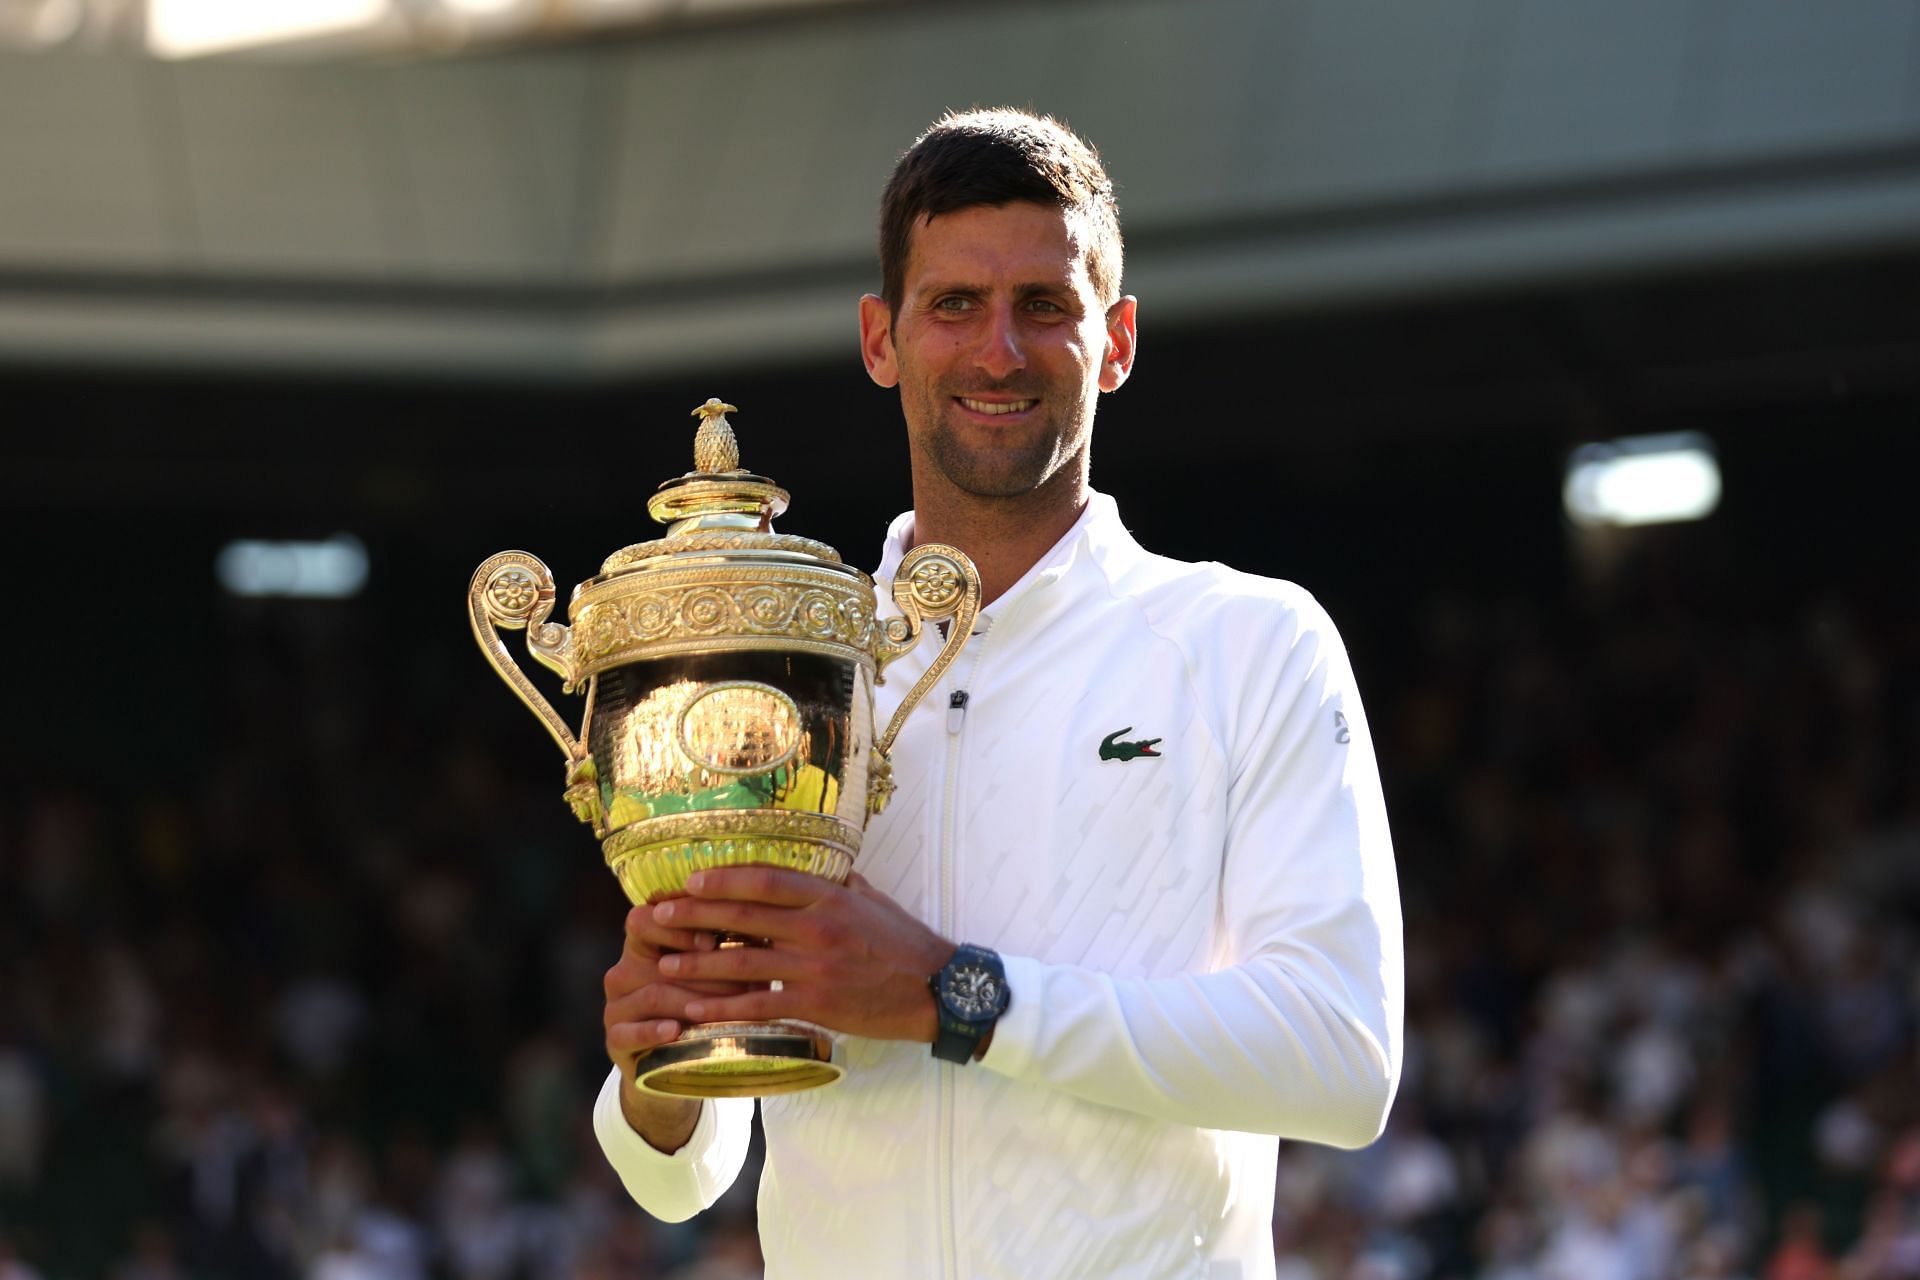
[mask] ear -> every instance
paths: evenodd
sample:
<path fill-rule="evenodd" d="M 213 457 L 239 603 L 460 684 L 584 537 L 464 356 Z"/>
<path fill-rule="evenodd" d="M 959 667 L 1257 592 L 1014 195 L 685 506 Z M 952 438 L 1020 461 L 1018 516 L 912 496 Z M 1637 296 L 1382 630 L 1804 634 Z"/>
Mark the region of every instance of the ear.
<path fill-rule="evenodd" d="M 1106 317 L 1106 347 L 1098 384 L 1103 393 L 1119 389 L 1129 375 L 1134 359 L 1137 342 L 1136 313 L 1138 300 L 1131 295 L 1123 297 L 1108 309 Z"/>
<path fill-rule="evenodd" d="M 862 356 L 869 376 L 879 386 L 889 388 L 899 385 L 899 376 L 891 334 L 892 316 L 886 302 L 876 295 L 868 294 L 860 299 L 859 312 Z"/>

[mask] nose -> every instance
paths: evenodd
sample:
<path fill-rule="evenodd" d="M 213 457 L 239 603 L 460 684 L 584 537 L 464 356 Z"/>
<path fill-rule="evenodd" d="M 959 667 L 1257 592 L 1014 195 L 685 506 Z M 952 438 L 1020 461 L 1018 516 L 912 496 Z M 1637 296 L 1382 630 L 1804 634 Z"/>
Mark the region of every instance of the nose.
<path fill-rule="evenodd" d="M 975 356 L 975 364 L 985 373 L 997 380 L 1005 379 L 1024 368 L 1025 359 L 1016 318 L 1010 306 L 990 308 Z"/>

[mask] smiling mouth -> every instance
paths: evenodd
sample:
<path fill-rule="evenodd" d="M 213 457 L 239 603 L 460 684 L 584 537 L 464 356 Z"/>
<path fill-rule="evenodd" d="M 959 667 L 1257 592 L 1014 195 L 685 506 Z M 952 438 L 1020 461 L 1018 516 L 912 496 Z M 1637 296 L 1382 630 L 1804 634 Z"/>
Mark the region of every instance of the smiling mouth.
<path fill-rule="evenodd" d="M 959 403 L 971 411 L 985 415 L 996 416 L 1025 412 L 1038 404 L 1037 399 L 1026 399 L 1004 402 L 992 402 L 963 397 L 956 397 Z"/>

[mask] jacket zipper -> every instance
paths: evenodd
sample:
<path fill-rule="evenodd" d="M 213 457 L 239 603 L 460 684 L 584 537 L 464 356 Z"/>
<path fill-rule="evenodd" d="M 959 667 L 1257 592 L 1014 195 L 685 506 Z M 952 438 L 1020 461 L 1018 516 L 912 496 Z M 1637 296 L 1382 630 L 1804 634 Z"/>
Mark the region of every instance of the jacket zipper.
<path fill-rule="evenodd" d="M 939 845 L 939 928 L 943 937 L 954 938 L 954 876 L 957 793 L 961 738 L 970 697 L 966 688 L 957 688 L 950 694 L 947 717 L 947 758 Z M 955 1086 L 952 1071 L 940 1071 L 938 1132 L 940 1136 L 938 1193 L 945 1211 L 940 1214 L 943 1239 L 942 1275 L 954 1279 L 959 1273 L 957 1254 L 957 1211 L 954 1192 L 954 1162 L 956 1145 Z M 971 637 L 973 653 L 968 670 L 968 684 L 977 676 L 986 638 L 992 627 Z"/>

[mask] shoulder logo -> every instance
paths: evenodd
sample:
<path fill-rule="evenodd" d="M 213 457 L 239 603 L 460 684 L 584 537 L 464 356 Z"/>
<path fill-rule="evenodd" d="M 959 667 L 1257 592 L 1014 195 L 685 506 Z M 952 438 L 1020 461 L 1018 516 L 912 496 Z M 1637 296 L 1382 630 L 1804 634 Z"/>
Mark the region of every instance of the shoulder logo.
<path fill-rule="evenodd" d="M 1350 742 L 1351 736 L 1350 727 L 1343 711 L 1336 710 L 1334 717 L 1335 731 L 1335 741 L 1339 744 L 1346 744 Z"/>
<path fill-rule="evenodd" d="M 1131 732 L 1133 727 L 1129 726 L 1107 735 L 1100 743 L 1098 754 L 1101 761 L 1114 760 L 1125 761 L 1143 757 L 1150 758 L 1160 758 L 1161 753 L 1152 748 L 1163 739 L 1155 738 L 1138 741 L 1118 741 L 1121 735 Z"/>

